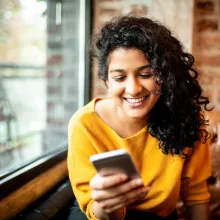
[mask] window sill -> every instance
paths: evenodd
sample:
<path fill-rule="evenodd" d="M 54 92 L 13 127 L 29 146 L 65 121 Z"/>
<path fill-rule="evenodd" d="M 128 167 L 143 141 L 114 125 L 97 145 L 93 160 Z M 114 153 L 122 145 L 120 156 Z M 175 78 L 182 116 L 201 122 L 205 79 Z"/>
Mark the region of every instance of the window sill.
<path fill-rule="evenodd" d="M 0 183 L 0 189 L 1 193 L 0 196 L 0 200 L 1 200 L 27 183 L 38 176 L 54 166 L 60 162 L 66 159 L 67 155 L 67 145 L 59 150 L 54 151 L 56 152 L 51 152 L 45 155 L 31 163 L 13 172 L 6 174 L 1 178 Z"/>

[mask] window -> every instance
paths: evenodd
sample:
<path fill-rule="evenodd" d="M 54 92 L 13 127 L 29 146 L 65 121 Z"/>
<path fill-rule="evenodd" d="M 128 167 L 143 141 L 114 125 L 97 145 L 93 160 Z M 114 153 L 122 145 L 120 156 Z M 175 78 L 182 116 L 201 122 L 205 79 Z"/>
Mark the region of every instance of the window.
<path fill-rule="evenodd" d="M 0 31 L 0 145 L 0 177 L 33 161 L 48 153 L 56 151 L 63 147 L 67 147 L 67 123 L 72 114 L 88 100 L 88 95 L 85 89 L 86 75 L 85 37 L 87 32 L 85 30 L 85 9 L 86 5 L 84 0 L 50 0 L 46 1 L 42 0 L 2 0 L 0 3 L 0 26 L 2 27 Z"/>

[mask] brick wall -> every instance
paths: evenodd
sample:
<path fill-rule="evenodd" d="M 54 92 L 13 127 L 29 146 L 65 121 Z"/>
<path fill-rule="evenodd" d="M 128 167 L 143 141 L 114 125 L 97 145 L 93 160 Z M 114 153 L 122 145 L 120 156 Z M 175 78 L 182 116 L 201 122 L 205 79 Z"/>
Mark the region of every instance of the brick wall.
<path fill-rule="evenodd" d="M 194 13 L 194 18 L 193 41 L 193 54 L 195 57 L 196 62 L 196 66 L 201 73 L 200 81 L 205 92 L 210 98 L 211 102 L 215 105 L 216 109 L 220 109 L 220 0 L 195 0 Z"/>
<path fill-rule="evenodd" d="M 160 21 L 170 28 L 173 32 L 183 43 L 187 51 L 191 51 L 192 39 L 192 24 L 193 4 L 193 0 L 168 0 L 164 1 L 158 0 L 94 0 L 93 11 L 94 16 L 93 21 L 94 32 L 96 33 L 103 24 L 107 21 L 113 17 L 121 15 L 130 13 L 136 15 L 141 15 L 150 17 Z M 102 81 L 99 80 L 97 76 L 97 64 L 94 62 L 92 73 L 92 97 L 101 96 L 105 96 L 107 91 Z"/>

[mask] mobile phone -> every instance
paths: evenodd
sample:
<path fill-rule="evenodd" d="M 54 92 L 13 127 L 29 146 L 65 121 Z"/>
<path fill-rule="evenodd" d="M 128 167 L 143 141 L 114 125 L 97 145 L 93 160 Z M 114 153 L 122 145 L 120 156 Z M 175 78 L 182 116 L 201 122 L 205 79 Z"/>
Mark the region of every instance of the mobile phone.
<path fill-rule="evenodd" d="M 126 174 L 129 178 L 140 178 L 140 174 L 135 166 L 131 156 L 130 155 L 125 149 L 118 149 L 120 150 L 115 150 L 102 153 L 93 155 L 90 157 L 90 161 L 94 166 L 101 176 L 105 176 L 114 174 L 118 173 L 122 173 Z"/>

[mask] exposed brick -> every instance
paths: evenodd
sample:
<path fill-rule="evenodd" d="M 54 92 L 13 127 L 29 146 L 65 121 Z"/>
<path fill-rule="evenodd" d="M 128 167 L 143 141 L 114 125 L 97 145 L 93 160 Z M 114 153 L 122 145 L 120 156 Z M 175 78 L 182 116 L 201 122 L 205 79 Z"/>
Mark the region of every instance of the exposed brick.
<path fill-rule="evenodd" d="M 100 13 L 101 15 L 105 14 L 109 14 L 111 16 L 114 14 L 118 14 L 118 10 L 114 8 L 106 8 L 104 7 L 100 9 Z"/>
<path fill-rule="evenodd" d="M 63 61 L 63 56 L 61 55 L 55 55 L 48 57 L 47 62 L 47 64 L 51 66 L 54 65 L 61 65 Z"/>
<path fill-rule="evenodd" d="M 201 49 L 209 50 L 210 49 L 220 49 L 220 33 L 217 32 L 216 34 L 207 34 L 209 35 L 204 34 L 198 35 L 197 38 L 198 38 L 195 43 L 198 48 Z"/>
<path fill-rule="evenodd" d="M 202 75 L 199 80 L 200 80 L 200 83 L 206 85 L 220 85 L 220 75 L 218 75 L 214 72 L 210 72 L 212 71 L 208 72 L 205 74 L 206 73 L 202 74 Z"/>
<path fill-rule="evenodd" d="M 197 9 L 199 13 L 202 14 L 212 14 L 214 11 L 214 2 L 212 1 L 198 1 L 196 4 L 196 11 Z"/>
<path fill-rule="evenodd" d="M 210 31 L 217 31 L 218 29 L 218 21 L 217 19 L 213 19 L 203 18 L 199 20 L 196 23 L 196 28 L 198 32 L 201 32 L 209 30 Z"/>
<path fill-rule="evenodd" d="M 52 71 L 47 71 L 46 76 L 47 74 L 47 78 L 61 78 L 62 76 L 62 71 L 58 70 L 54 71 L 56 70 Z"/>
<path fill-rule="evenodd" d="M 196 65 L 200 65 L 215 66 L 220 67 L 220 55 L 214 55 L 216 56 L 210 55 L 211 56 L 207 55 L 199 55 L 201 56 L 196 56 Z"/>
<path fill-rule="evenodd" d="M 196 65 L 200 68 L 201 76 L 199 80 L 205 92 L 210 99 L 211 103 L 215 106 L 220 106 L 220 98 L 217 98 L 217 91 L 219 87 L 220 83 L 220 43 L 219 20 L 219 15 L 216 13 L 220 13 L 217 7 L 218 7 L 217 0 L 196 0 L 195 3 L 194 26 L 193 53 L 195 57 Z"/>

